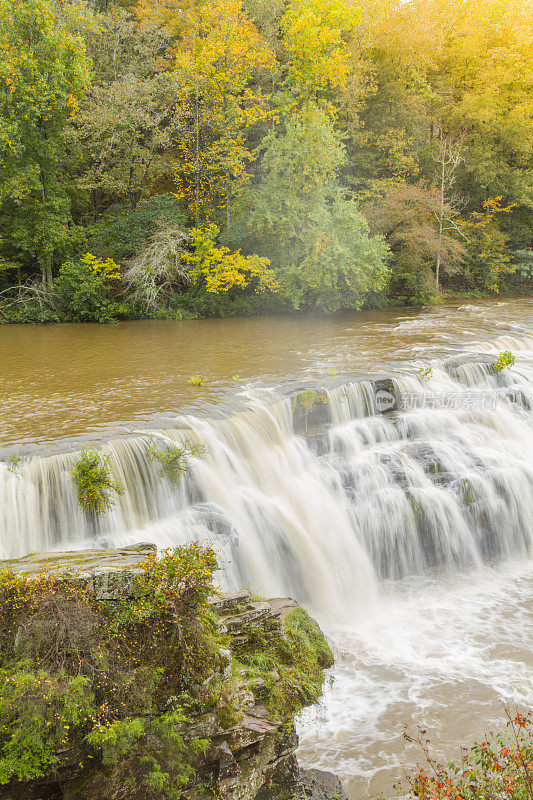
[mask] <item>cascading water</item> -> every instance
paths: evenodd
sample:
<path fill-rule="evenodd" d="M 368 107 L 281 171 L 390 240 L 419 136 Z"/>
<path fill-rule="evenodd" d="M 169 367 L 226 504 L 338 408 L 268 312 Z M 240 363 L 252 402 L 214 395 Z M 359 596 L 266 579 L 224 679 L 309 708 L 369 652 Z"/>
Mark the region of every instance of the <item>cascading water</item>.
<path fill-rule="evenodd" d="M 531 674 L 522 663 L 529 647 L 523 599 L 528 593 L 527 573 L 518 567 L 533 549 L 533 337 L 504 337 L 489 345 L 471 344 L 471 356 L 431 362 L 432 372 L 427 379 L 417 372 L 428 363 L 414 362 L 387 378 L 340 381 L 316 392 L 316 407 L 297 416 L 297 395 L 262 389 L 243 393 L 241 410 L 223 419 L 177 416 L 174 428 L 133 433 L 105 444 L 126 491 L 111 512 L 94 519 L 80 512 L 71 480 L 72 453 L 30 458 L 14 470 L 0 464 L 0 558 L 12 557 L 29 552 L 152 541 L 165 548 L 194 538 L 214 544 L 223 567 L 221 581 L 230 588 L 247 585 L 261 595 L 291 595 L 303 601 L 323 622 L 339 651 L 335 685 L 327 690 L 318 732 L 311 717 L 302 721 L 302 759 L 339 771 L 353 796 L 389 788 L 394 756 L 406 717 L 428 713 L 430 722 L 453 728 L 453 720 L 438 716 L 456 695 L 472 716 L 477 692 L 487 708 L 483 718 L 497 715 L 496 696 L 524 701 L 531 691 Z M 173 489 L 147 454 L 151 434 L 163 443 L 191 438 L 206 445 L 205 457 L 192 460 L 188 476 Z M 491 357 L 506 348 L 522 354 L 516 367 L 497 375 L 490 365 Z M 489 657 L 491 634 L 501 649 Z"/>
<path fill-rule="evenodd" d="M 45 549 L 122 543 L 142 537 L 166 547 L 194 537 L 211 541 L 221 553 L 226 581 L 232 587 L 246 583 L 263 592 L 293 594 L 320 611 L 349 614 L 376 591 L 376 580 L 426 574 L 432 570 L 471 569 L 491 557 L 527 552 L 533 543 L 533 527 L 529 518 L 533 503 L 533 465 L 529 459 L 533 441 L 530 412 L 523 405 L 530 396 L 529 386 L 495 375 L 486 362 L 452 364 L 447 371 L 435 365 L 430 381 L 424 381 L 416 374 L 396 375 L 393 384 L 401 410 L 383 415 L 376 410 L 376 382 L 347 382 L 325 392 L 331 423 L 310 435 L 295 435 L 290 397 L 268 396 L 249 400 L 247 409 L 224 420 L 182 418 L 178 429 L 150 432 L 162 441 L 191 437 L 206 445 L 206 457 L 192 461 L 190 476 L 175 490 L 158 475 L 158 466 L 148 458 L 149 433 L 107 443 L 119 477 L 128 489 L 111 512 L 95 520 L 79 510 L 70 476 L 71 454 L 29 459 L 17 473 L 2 466 L 0 476 L 1 523 L 0 547 L 5 558 Z M 481 386 L 490 408 L 446 408 L 442 396 L 460 401 L 471 386 Z M 401 411 L 406 398 L 421 398 L 423 407 Z"/>

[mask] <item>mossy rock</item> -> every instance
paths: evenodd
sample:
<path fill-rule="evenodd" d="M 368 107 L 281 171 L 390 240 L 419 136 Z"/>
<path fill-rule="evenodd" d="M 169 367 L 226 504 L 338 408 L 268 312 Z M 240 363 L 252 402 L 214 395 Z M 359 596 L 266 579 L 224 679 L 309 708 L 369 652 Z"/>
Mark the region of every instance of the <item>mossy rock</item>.
<path fill-rule="evenodd" d="M 315 432 L 326 425 L 331 421 L 328 404 L 327 391 L 322 387 L 315 388 L 309 387 L 292 396 L 291 400 L 291 404 L 293 416 L 293 424 L 295 433 L 300 435 Z"/>

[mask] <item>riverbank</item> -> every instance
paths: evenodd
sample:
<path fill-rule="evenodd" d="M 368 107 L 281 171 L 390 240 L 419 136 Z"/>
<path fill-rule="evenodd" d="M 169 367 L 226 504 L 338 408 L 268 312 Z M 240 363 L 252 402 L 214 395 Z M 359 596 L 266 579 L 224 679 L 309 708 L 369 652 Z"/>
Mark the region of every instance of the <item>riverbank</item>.
<path fill-rule="evenodd" d="M 311 796 L 320 789 L 322 800 L 346 797 L 334 776 L 301 774 L 294 754 L 298 743 L 293 718 L 302 707 L 319 699 L 326 670 L 334 661 L 322 632 L 292 599 L 252 600 L 249 591 L 216 594 L 212 582 L 216 562 L 212 551 L 191 544 L 157 559 L 155 546 L 141 544 L 122 549 L 33 555 L 17 561 L 0 562 L 0 618 L 4 626 L 0 639 L 0 799 L 5 800 L 88 800 L 170 798 L 224 797 L 230 800 L 253 800 L 261 790 L 263 797 Z"/>
<path fill-rule="evenodd" d="M 329 313 L 316 308 L 297 310 L 287 302 L 273 295 L 217 295 L 187 293 L 176 295 L 168 306 L 149 311 L 143 310 L 124 299 L 112 299 L 107 303 L 98 303 L 93 311 L 90 306 L 80 315 L 40 299 L 23 295 L 19 301 L 16 297 L 0 303 L 0 325 L 19 324 L 70 324 L 89 322 L 107 325 L 136 320 L 158 320 L 175 321 L 205 319 L 219 319 L 261 316 L 276 314 L 299 317 L 311 315 L 326 317 L 349 313 L 361 313 L 377 311 L 417 311 L 450 303 L 471 301 L 496 302 L 533 296 L 533 286 L 527 282 L 514 289 L 503 289 L 498 293 L 473 290 L 442 290 L 440 299 L 434 298 L 432 302 L 412 305 L 384 296 L 366 303 L 357 311 L 343 310 Z"/>

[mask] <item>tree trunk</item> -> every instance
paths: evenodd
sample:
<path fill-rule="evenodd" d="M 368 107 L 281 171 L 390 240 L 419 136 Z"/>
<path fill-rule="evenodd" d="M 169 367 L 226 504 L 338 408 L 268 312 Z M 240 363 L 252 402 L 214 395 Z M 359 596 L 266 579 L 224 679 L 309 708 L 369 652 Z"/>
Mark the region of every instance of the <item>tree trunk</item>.
<path fill-rule="evenodd" d="M 196 123 L 195 127 L 196 143 L 195 184 L 195 225 L 198 226 L 199 218 L 199 199 L 200 187 L 199 164 L 199 110 L 198 105 L 199 101 L 198 96 L 198 90 L 196 86 L 195 93 L 195 103 Z"/>
<path fill-rule="evenodd" d="M 436 268 L 436 280 L 437 290 L 439 289 L 439 285 L 441 261 L 441 254 L 443 230 L 445 197 L 445 153 L 443 150 L 442 157 L 441 171 L 440 192 L 439 226 L 437 253 Z"/>
<path fill-rule="evenodd" d="M 229 228 L 231 224 L 231 213 L 230 190 L 230 177 L 228 172 L 226 175 L 226 215 L 227 227 Z"/>

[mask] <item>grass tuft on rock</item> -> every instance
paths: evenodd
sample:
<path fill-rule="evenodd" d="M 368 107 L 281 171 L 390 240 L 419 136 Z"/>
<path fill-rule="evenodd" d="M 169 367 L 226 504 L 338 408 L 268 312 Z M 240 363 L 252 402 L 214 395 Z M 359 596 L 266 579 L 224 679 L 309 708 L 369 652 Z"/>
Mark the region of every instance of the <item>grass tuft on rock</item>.
<path fill-rule="evenodd" d="M 322 632 L 302 607 L 294 607 L 283 616 L 283 637 L 279 633 L 279 629 L 271 620 L 267 620 L 249 636 L 247 642 L 237 649 L 236 656 L 244 675 L 250 679 L 262 679 L 256 690 L 260 700 L 264 702 L 272 718 L 293 721 L 296 714 L 306 705 L 317 702 L 321 695 L 325 678 L 324 670 L 332 666 L 334 662 L 333 654 Z"/>

